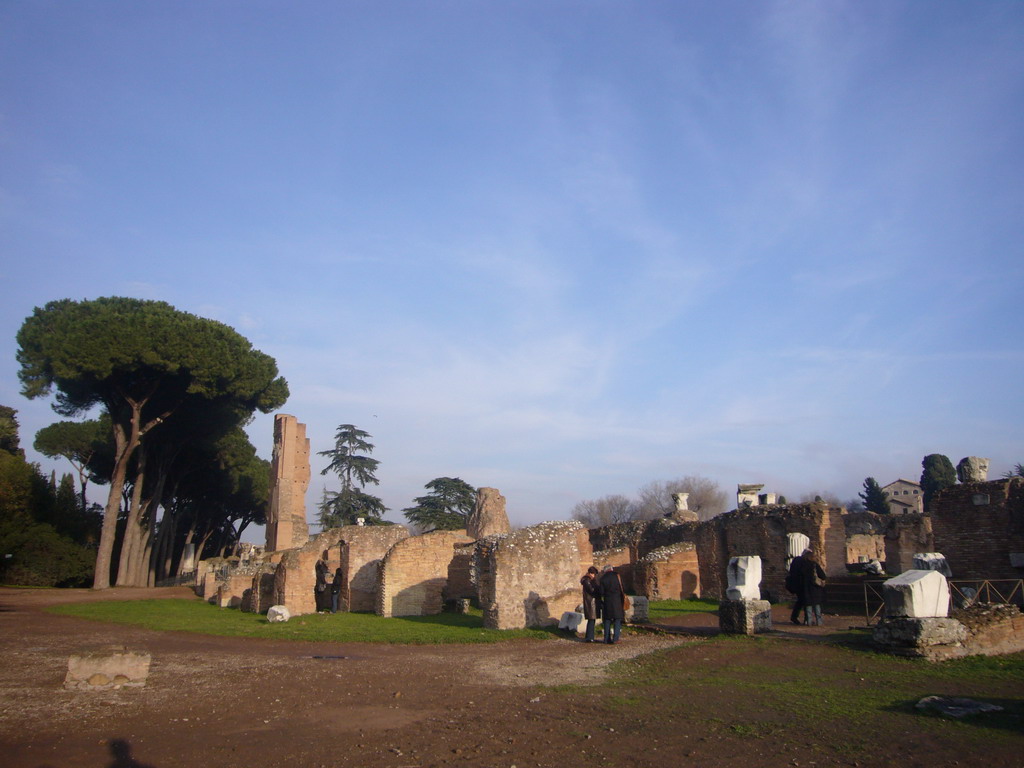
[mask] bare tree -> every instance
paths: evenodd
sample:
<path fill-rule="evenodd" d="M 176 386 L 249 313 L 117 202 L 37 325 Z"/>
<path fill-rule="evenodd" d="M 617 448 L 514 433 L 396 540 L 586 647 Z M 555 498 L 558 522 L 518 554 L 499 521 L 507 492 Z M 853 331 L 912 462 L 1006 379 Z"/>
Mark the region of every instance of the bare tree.
<path fill-rule="evenodd" d="M 714 480 L 698 475 L 689 475 L 675 480 L 663 481 L 653 481 L 639 489 L 639 519 L 655 519 L 671 513 L 675 510 L 674 493 L 689 493 L 688 508 L 697 513 L 699 520 L 707 520 L 727 511 L 729 497 Z"/>
<path fill-rule="evenodd" d="M 572 518 L 581 522 L 589 528 L 595 528 L 618 523 L 626 522 L 637 519 L 637 508 L 636 503 L 621 495 L 610 495 L 594 500 L 589 500 L 578 502 L 572 512 Z"/>

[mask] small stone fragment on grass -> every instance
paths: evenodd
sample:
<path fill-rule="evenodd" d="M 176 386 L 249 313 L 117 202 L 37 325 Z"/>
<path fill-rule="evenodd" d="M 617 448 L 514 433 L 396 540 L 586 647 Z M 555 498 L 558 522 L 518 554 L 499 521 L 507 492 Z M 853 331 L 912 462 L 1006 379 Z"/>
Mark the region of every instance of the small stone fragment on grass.
<path fill-rule="evenodd" d="M 976 701 L 968 698 L 956 697 L 928 696 L 916 703 L 916 708 L 923 710 L 933 710 L 944 716 L 955 718 L 960 718 L 972 715 L 988 712 L 1002 711 L 1003 707 L 985 702 Z"/>

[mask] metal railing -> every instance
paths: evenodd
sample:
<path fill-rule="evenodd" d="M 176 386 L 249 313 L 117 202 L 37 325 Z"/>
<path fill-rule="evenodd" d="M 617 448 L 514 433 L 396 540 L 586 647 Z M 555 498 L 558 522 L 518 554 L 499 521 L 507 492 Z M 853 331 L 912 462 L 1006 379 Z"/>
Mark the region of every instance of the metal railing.
<path fill-rule="evenodd" d="M 1020 607 L 1024 606 L 1024 579 L 956 579 L 949 580 L 950 594 L 950 607 L 963 608 L 979 603 L 1014 604 Z M 883 580 L 862 580 L 862 605 L 866 626 L 873 626 L 884 612 Z M 829 597 L 829 604 L 836 602 L 849 605 L 849 601 L 840 600 L 834 601 Z"/>

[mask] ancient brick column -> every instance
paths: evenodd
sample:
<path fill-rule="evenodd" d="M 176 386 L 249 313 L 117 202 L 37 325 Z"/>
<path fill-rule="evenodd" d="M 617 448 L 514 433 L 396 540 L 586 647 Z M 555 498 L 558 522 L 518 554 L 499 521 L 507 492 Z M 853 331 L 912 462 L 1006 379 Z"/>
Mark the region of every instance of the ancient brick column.
<path fill-rule="evenodd" d="M 483 487 L 478 489 L 475 508 L 467 520 L 467 534 L 474 540 L 479 539 L 492 535 L 502 535 L 510 533 L 511 526 L 506 513 L 506 500 L 496 488 Z"/>
<path fill-rule="evenodd" d="M 279 413 L 275 416 L 274 433 L 274 444 L 270 484 L 270 499 L 266 529 L 266 551 L 271 552 L 304 545 L 309 539 L 308 525 L 305 510 L 305 496 L 310 482 L 309 441 L 306 437 L 305 425 L 298 422 L 294 416 Z"/>

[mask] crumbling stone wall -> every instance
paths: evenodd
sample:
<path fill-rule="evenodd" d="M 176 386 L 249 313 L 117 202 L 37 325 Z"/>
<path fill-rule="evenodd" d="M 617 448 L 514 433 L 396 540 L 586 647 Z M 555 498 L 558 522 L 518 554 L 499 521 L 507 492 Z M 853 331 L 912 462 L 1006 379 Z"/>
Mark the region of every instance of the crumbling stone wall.
<path fill-rule="evenodd" d="M 347 526 L 334 530 L 340 532 L 342 580 L 339 605 L 339 610 L 358 611 L 375 611 L 377 602 L 378 580 L 378 563 L 394 544 L 409 537 L 409 530 L 400 525 L 379 526 Z"/>
<path fill-rule="evenodd" d="M 444 593 L 444 600 L 469 599 L 478 604 L 478 590 L 473 567 L 474 563 L 475 541 L 467 544 L 456 544 L 453 548 L 453 556 L 448 568 L 447 582 Z"/>
<path fill-rule="evenodd" d="M 597 551 L 593 552 L 593 564 L 601 572 L 606 565 L 612 565 L 621 578 L 623 587 L 627 594 L 636 594 L 633 563 L 636 559 L 634 546 L 622 546 L 616 548 Z"/>
<path fill-rule="evenodd" d="M 455 555 L 455 546 L 473 543 L 465 531 L 435 531 L 418 536 L 406 538 L 395 543 L 379 563 L 379 589 L 376 612 L 380 616 L 414 616 L 438 614 L 442 611 L 449 570 Z"/>
<path fill-rule="evenodd" d="M 1024 569 L 1014 567 L 1011 563 L 1010 555 L 1024 553 L 1024 478 L 1014 478 L 956 485 L 945 489 L 933 500 L 930 514 L 934 539 L 934 550 L 945 555 L 955 578 L 980 579 L 1018 579 L 1024 577 Z"/>
<path fill-rule="evenodd" d="M 928 517 L 914 513 L 882 515 L 870 512 L 858 512 L 845 514 L 843 518 L 846 535 L 846 563 L 858 563 L 862 557 L 881 560 L 888 574 L 897 575 L 913 567 L 913 554 L 921 552 L 934 551 L 931 522 Z"/>
<path fill-rule="evenodd" d="M 285 414 L 276 414 L 274 425 L 274 446 L 270 474 L 270 493 L 266 529 L 266 550 L 270 552 L 303 546 L 309 540 L 309 533 L 305 510 L 305 496 L 310 480 L 309 441 L 306 437 L 305 426 L 293 416 Z"/>
<path fill-rule="evenodd" d="M 677 600 L 698 597 L 700 593 L 699 576 L 699 565 L 696 548 L 693 543 L 687 542 L 656 548 L 637 561 L 634 567 L 635 591 L 653 600 Z"/>
<path fill-rule="evenodd" d="M 930 516 L 909 513 L 905 514 L 882 516 L 887 518 L 885 532 L 885 569 L 887 574 L 897 575 L 913 568 L 913 556 L 917 553 L 935 551 L 932 523 Z"/>
<path fill-rule="evenodd" d="M 846 575 L 846 539 L 841 507 L 831 508 L 825 503 L 813 502 L 808 504 L 772 505 L 745 508 L 717 516 L 707 523 L 715 526 L 720 542 L 713 548 L 721 558 L 718 563 L 714 596 L 721 598 L 725 593 L 725 574 L 730 557 L 748 555 L 760 555 L 762 564 L 762 593 L 777 598 L 789 597 L 784 585 L 787 572 L 788 532 L 798 532 L 807 535 L 813 548 L 821 554 L 821 565 L 829 576 Z M 704 597 L 710 594 L 709 586 L 703 579 L 705 568 L 701 572 Z"/>
<path fill-rule="evenodd" d="M 394 543 L 409 536 L 408 529 L 399 525 L 376 526 L 343 526 L 320 533 L 303 546 L 280 553 L 280 563 L 275 573 L 274 603 L 286 605 L 292 616 L 316 612 L 315 590 L 316 580 L 316 563 L 326 552 L 328 567 L 332 574 L 340 566 L 342 570 L 342 580 L 340 586 L 339 610 L 375 611 L 378 579 L 378 563 Z"/>
<path fill-rule="evenodd" d="M 275 604 L 275 587 L 277 563 L 269 561 L 264 563 L 252 577 L 249 587 L 243 592 L 240 609 L 244 612 L 266 614 L 270 607 Z"/>
<path fill-rule="evenodd" d="M 696 532 L 701 524 L 696 522 L 680 522 L 671 518 L 663 518 L 651 520 L 633 521 L 596 528 L 589 531 L 590 540 L 594 551 L 614 550 L 623 547 L 629 547 L 638 559 L 656 548 L 693 540 Z"/>
<path fill-rule="evenodd" d="M 822 553 L 822 565 L 830 576 L 846 575 L 846 534 L 842 519 L 843 509 L 818 502 L 808 504 L 747 506 L 702 522 L 676 522 L 669 518 L 632 522 L 595 529 L 589 532 L 592 545 L 598 551 L 629 549 L 634 572 L 645 557 L 661 548 L 684 544 L 692 546 L 695 560 L 695 593 L 702 597 L 724 597 L 727 587 L 727 565 L 732 556 L 757 555 L 762 558 L 762 590 L 776 598 L 788 596 L 784 589 L 787 566 L 788 544 L 787 533 L 807 534 L 812 546 Z M 644 577 L 636 572 L 635 592 L 643 595 L 649 583 L 646 569 Z"/>
<path fill-rule="evenodd" d="M 482 487 L 477 490 L 476 504 L 473 511 L 467 518 L 467 534 L 474 540 L 494 535 L 506 535 L 512 530 L 506 511 L 506 499 L 496 488 Z"/>
<path fill-rule="evenodd" d="M 557 623 L 563 611 L 575 609 L 581 598 L 579 579 L 593 560 L 593 554 L 586 529 L 577 521 L 558 521 L 544 523 L 478 542 L 476 556 L 486 561 L 477 565 L 481 602 L 484 612 L 484 623 L 487 628 L 510 629 Z"/>
<path fill-rule="evenodd" d="M 261 605 L 258 594 L 254 603 L 253 592 L 253 583 L 262 583 L 264 602 L 273 595 L 272 576 L 276 566 L 268 555 L 261 554 L 243 561 L 237 556 L 226 558 L 210 558 L 197 564 L 197 578 L 196 591 L 198 595 L 209 602 L 225 607 L 237 607 L 246 612 L 265 612 L 270 604 Z M 268 588 L 266 581 L 266 574 L 271 574 L 271 583 Z"/>

